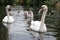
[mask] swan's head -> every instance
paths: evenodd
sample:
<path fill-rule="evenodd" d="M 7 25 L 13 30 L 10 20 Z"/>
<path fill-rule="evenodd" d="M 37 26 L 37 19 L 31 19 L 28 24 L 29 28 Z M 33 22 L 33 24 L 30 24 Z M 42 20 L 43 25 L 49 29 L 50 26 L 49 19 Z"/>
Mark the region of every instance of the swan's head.
<path fill-rule="evenodd" d="M 8 9 L 12 6 L 9 5 L 7 5 L 6 8 Z"/>
<path fill-rule="evenodd" d="M 47 5 L 42 5 L 40 11 L 47 11 L 48 9 Z"/>

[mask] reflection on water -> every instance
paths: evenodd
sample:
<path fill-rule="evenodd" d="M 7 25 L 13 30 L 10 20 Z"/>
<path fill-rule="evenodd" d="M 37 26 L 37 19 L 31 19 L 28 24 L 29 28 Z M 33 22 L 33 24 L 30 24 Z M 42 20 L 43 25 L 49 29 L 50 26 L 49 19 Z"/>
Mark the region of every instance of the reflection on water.
<path fill-rule="evenodd" d="M 7 28 L 11 26 L 11 23 L 3 23 L 3 25 Z"/>
<path fill-rule="evenodd" d="M 28 40 L 28 39 L 30 40 L 30 39 L 33 40 L 33 38 L 32 39 L 30 38 L 32 36 L 29 33 L 31 32 L 26 31 L 25 29 L 27 29 L 27 27 L 26 27 L 27 25 L 26 25 L 26 22 L 23 16 L 20 14 L 17 16 L 17 13 L 18 11 L 15 10 L 14 13 L 16 13 L 16 14 L 14 14 L 14 17 L 15 17 L 15 21 L 17 21 L 12 26 L 10 25 L 11 26 L 11 29 L 10 30 L 11 30 L 10 32 L 11 32 L 12 34 L 11 33 L 12 37 L 15 37 L 15 40 L 19 40 L 19 37 L 21 40 Z M 50 16 L 46 16 L 46 25 L 47 25 L 48 31 L 45 33 L 45 37 L 44 38 L 45 40 L 60 40 L 60 31 L 59 31 L 60 30 L 60 19 L 59 19 L 60 17 L 57 17 L 53 15 L 50 15 Z M 2 9 L 2 10 L 0 10 L 0 12 L 1 13 L 0 16 L 2 16 L 0 17 L 0 40 L 9 40 L 7 39 L 8 38 L 8 29 L 3 25 L 2 20 L 4 16 L 7 15 L 5 13 L 4 7 L 3 8 L 2 7 L 0 9 Z M 26 37 L 26 35 L 29 37 L 25 38 Z M 20 13 L 24 13 L 22 11 Z M 39 17 L 36 15 L 37 18 Z M 21 34 L 24 34 L 24 35 L 21 35 Z M 22 36 L 24 39 L 22 39 Z M 14 40 L 13 38 L 11 40 Z M 12 31 L 11 29 L 13 29 Z M 18 32 L 17 34 L 16 32 Z M 18 31 L 18 30 L 20 30 Z M 36 35 L 36 34 L 34 33 Z M 38 19 L 39 20 L 39 19 Z M 19 32 L 20 31 L 20 32 Z M 18 38 L 18 39 L 17 39 Z"/>

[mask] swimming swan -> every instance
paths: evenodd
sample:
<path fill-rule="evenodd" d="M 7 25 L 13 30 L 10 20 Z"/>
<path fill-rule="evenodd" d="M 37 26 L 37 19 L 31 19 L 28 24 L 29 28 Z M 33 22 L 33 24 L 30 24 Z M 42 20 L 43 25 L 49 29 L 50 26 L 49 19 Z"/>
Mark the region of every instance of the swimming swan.
<path fill-rule="evenodd" d="M 8 9 L 12 6 L 8 5 L 6 7 L 7 16 L 4 17 L 3 20 L 4 23 L 13 23 L 14 21 L 13 17 L 11 15 L 11 9 Z"/>
<path fill-rule="evenodd" d="M 46 24 L 43 22 L 45 22 L 45 18 L 48 10 L 48 7 L 46 5 L 42 5 L 40 11 L 39 9 L 39 14 L 43 9 L 43 15 L 42 13 L 41 21 L 36 21 L 32 20 L 31 22 L 30 29 L 31 29 L 38 32 L 46 32 L 47 31 Z"/>
<path fill-rule="evenodd" d="M 33 12 L 32 10 L 27 11 L 26 9 L 24 16 L 26 17 L 24 18 L 33 18 L 34 17 Z"/>

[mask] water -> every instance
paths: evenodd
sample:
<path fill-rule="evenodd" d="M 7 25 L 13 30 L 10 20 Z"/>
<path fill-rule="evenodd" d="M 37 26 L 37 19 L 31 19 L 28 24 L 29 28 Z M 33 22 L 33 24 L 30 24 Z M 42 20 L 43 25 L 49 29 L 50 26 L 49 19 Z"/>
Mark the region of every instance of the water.
<path fill-rule="evenodd" d="M 10 26 L 9 31 L 11 39 L 12 40 L 26 40 L 24 39 L 29 40 L 27 39 L 33 40 L 29 37 L 32 37 L 26 29 L 28 28 L 26 27 L 27 25 L 26 19 L 25 21 L 23 14 L 24 16 L 24 12 L 22 11 L 20 11 L 19 15 L 17 11 L 14 11 L 15 14 L 14 15 L 15 22 Z"/>
<path fill-rule="evenodd" d="M 23 16 L 24 12 L 20 10 L 20 12 L 19 14 L 17 10 L 15 10 L 13 11 L 14 15 L 13 16 L 15 20 L 15 22 L 8 27 L 10 29 L 6 29 L 8 28 L 4 26 L 3 27 L 2 20 L 5 15 L 4 13 L 3 15 L 3 11 L 5 13 L 3 9 L 1 13 L 2 15 L 3 16 L 0 15 L 1 16 L 0 19 L 1 19 L 0 22 L 0 33 L 1 37 L 0 35 L 0 40 L 7 40 L 8 38 L 8 34 L 7 34 L 9 31 L 9 36 L 10 40 L 38 40 L 36 38 L 32 38 L 32 36 L 29 31 L 26 30 L 30 28 L 26 27 L 28 26 L 27 22 L 24 18 L 24 14 Z M 59 23 L 60 25 L 59 17 L 51 16 L 52 15 L 46 17 L 46 23 L 48 30 L 45 34 L 45 35 L 44 39 L 47 40 L 59 40 L 60 38 L 60 31 L 59 33 L 60 28 L 59 25 L 60 27 Z M 38 36 L 37 34 L 36 36 Z M 35 33 L 34 32 L 34 34 L 35 34 Z"/>

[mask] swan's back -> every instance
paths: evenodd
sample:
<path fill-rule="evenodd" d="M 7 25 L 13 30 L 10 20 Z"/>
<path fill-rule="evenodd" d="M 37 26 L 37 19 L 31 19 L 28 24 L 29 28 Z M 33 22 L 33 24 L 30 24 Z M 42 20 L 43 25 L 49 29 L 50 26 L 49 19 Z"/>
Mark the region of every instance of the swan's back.
<path fill-rule="evenodd" d="M 3 20 L 3 22 L 13 23 L 14 21 L 13 17 L 11 16 L 10 15 L 8 19 L 8 16 L 5 16 Z"/>
<path fill-rule="evenodd" d="M 46 32 L 47 30 L 46 25 L 44 23 L 42 28 L 41 26 L 41 21 L 31 21 L 31 25 L 30 28 L 35 31 L 42 32 Z"/>

